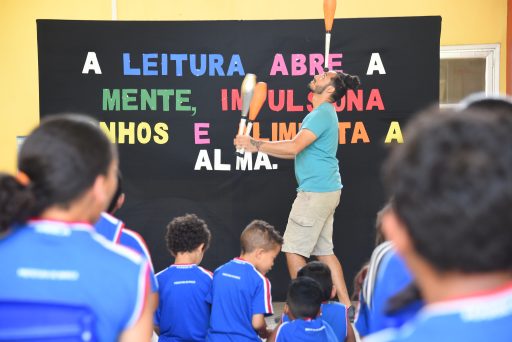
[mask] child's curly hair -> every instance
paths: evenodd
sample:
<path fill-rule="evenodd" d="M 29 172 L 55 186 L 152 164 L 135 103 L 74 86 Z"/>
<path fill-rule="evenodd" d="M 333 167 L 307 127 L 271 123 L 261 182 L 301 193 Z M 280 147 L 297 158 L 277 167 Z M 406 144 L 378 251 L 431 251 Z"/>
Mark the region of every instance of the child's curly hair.
<path fill-rule="evenodd" d="M 167 226 L 166 240 L 168 249 L 174 256 L 181 252 L 190 252 L 192 251 L 202 244 L 204 244 L 204 251 L 208 248 L 211 238 L 211 234 L 204 220 L 200 219 L 194 214 L 186 214 L 186 215 L 174 218 Z"/>

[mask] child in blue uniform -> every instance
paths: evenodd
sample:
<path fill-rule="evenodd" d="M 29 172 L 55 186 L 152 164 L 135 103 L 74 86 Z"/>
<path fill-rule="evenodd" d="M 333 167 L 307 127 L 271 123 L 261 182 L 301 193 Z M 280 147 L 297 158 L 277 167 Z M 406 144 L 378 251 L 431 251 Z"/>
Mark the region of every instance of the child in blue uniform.
<path fill-rule="evenodd" d="M 18 160 L 19 174 L 15 177 L 5 174 L 0 176 L 0 272 L 2 279 L 0 290 L 0 302 L 20 303 L 15 308 L 34 304 L 64 307 L 68 305 L 82 307 L 92 312 L 94 322 L 92 331 L 81 337 L 101 341 L 149 341 L 151 336 L 151 311 L 145 306 L 148 286 L 148 264 L 142 257 L 126 248 L 112 244 L 96 233 L 91 224 L 97 221 L 101 211 L 106 207 L 116 187 L 117 162 L 117 151 L 100 129 L 97 122 L 83 116 L 67 115 L 47 118 L 28 136 L 21 148 Z M 15 339 L 7 337 L 14 330 L 18 332 L 57 333 L 46 327 L 47 322 L 33 322 L 30 316 L 21 317 L 13 316 L 0 304 L 3 317 L 9 317 L 0 321 L 0 335 L 6 340 Z M 35 331 L 32 324 L 40 324 Z"/>
<path fill-rule="evenodd" d="M 111 242 L 125 246 L 135 251 L 141 255 L 147 260 L 150 267 L 150 277 L 151 291 L 148 297 L 148 302 L 153 312 L 158 305 L 158 284 L 155 275 L 150 254 L 145 241 L 138 233 L 125 227 L 124 222 L 113 216 L 115 212 L 123 206 L 125 199 L 125 195 L 123 191 L 121 173 L 119 172 L 117 177 L 118 181 L 116 190 L 106 212 L 102 212 L 100 218 L 94 225 L 95 230 Z"/>
<path fill-rule="evenodd" d="M 394 150 L 385 166 L 385 177 L 389 192 L 393 195 L 392 210 L 383 217 L 383 230 L 411 271 L 426 303 L 416 318 L 397 331 L 384 331 L 369 337 L 366 341 L 462 341 L 466 342 L 487 341 L 499 342 L 512 341 L 512 184 L 512 110 L 487 110 L 480 108 L 462 110 L 458 112 L 428 113 L 421 115 L 408 126 L 404 138 L 405 143 Z"/>
<path fill-rule="evenodd" d="M 320 318 L 321 304 L 324 296 L 320 284 L 312 278 L 303 276 L 299 277 L 292 281 L 289 287 L 284 312 L 291 320 L 283 323 L 276 329 L 275 334 L 269 338 L 269 342 L 293 342 L 297 341 L 306 342 L 335 342 L 339 341 L 330 325 Z"/>
<path fill-rule="evenodd" d="M 214 273 L 211 297 L 209 299 L 212 304 L 212 313 L 207 337 L 207 341 L 260 341 L 260 337 L 266 339 L 269 333 L 264 317 L 273 313 L 270 281 L 264 276 L 272 267 L 276 256 L 280 251 L 283 239 L 277 230 L 265 221 L 254 220 L 243 231 L 240 239 L 241 243 L 241 255 L 218 268 Z"/>
<path fill-rule="evenodd" d="M 398 328 L 414 317 L 423 305 L 422 300 L 418 299 L 414 300 L 397 310 L 389 311 L 390 304 L 390 300 L 401 294 L 413 281 L 412 276 L 401 257 L 396 253 L 392 246 L 391 242 L 387 241 L 376 247 L 373 253 L 370 261 L 368 274 L 364 282 L 362 291 L 360 292 L 358 312 L 355 322 L 355 326 L 360 336 L 365 336 L 389 328 Z"/>
<path fill-rule="evenodd" d="M 210 304 L 206 302 L 206 297 L 211 290 L 212 276 L 211 272 L 197 265 L 202 261 L 204 253 L 209 246 L 211 234 L 205 222 L 192 213 L 184 216 L 175 218 L 168 224 L 166 238 L 168 250 L 175 258 L 175 263 L 157 274 L 159 286 L 159 304 L 154 318 L 155 330 L 159 335 L 159 341 L 205 341 L 210 317 Z"/>
<path fill-rule="evenodd" d="M 340 303 L 341 302 L 330 301 L 336 294 L 336 289 L 333 284 L 330 269 L 324 263 L 317 261 L 312 261 L 305 265 L 297 274 L 298 277 L 309 277 L 317 281 L 321 287 L 322 291 L 322 295 L 321 314 L 320 318 L 329 324 L 333 330 L 339 342 L 355 342 L 355 335 L 347 315 L 348 309 L 345 305 Z"/>

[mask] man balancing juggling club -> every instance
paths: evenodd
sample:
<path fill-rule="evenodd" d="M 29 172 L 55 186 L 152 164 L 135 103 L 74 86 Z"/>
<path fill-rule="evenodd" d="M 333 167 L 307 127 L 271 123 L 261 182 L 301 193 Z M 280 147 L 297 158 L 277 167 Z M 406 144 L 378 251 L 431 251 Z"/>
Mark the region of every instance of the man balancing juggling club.
<path fill-rule="evenodd" d="M 290 277 L 295 278 L 298 270 L 306 264 L 306 258 L 314 256 L 330 268 L 333 280 L 340 301 L 347 306 L 351 304 L 344 279 L 342 267 L 333 250 L 334 248 L 332 239 L 333 231 L 334 213 L 339 203 L 342 185 L 337 156 L 339 131 L 338 118 L 333 105 L 344 96 L 349 89 L 356 89 L 359 85 L 359 77 L 333 71 L 329 71 L 316 76 L 309 84 L 312 95 L 313 111 L 305 117 L 300 130 L 293 139 L 280 141 L 262 141 L 240 134 L 235 137 L 234 144 L 237 148 L 243 148 L 250 153 L 261 152 L 281 159 L 295 159 L 295 175 L 298 182 L 297 195 L 292 207 L 284 235 L 283 253 L 285 251 Z"/>

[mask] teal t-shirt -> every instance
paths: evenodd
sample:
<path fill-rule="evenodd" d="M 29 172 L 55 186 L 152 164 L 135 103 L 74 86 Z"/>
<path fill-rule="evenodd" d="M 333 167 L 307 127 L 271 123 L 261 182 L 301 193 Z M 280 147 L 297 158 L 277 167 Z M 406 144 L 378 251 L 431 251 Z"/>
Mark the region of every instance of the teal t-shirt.
<path fill-rule="evenodd" d="M 303 119 L 301 130 L 307 129 L 316 135 L 316 140 L 297 155 L 295 159 L 295 173 L 298 184 L 297 191 L 316 192 L 327 192 L 336 191 L 342 188 L 338 159 L 336 157 L 339 135 L 338 118 L 335 110 L 332 104 L 326 102 L 316 108 Z"/>

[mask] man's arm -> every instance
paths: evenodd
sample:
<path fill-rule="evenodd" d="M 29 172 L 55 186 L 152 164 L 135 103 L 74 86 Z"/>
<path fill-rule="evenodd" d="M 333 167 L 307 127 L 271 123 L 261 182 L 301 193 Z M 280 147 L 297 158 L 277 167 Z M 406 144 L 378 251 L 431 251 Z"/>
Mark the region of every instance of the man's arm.
<path fill-rule="evenodd" d="M 252 325 L 255 330 L 259 336 L 263 339 L 266 339 L 272 332 L 272 330 L 268 329 L 263 314 L 256 314 L 252 316 Z"/>
<path fill-rule="evenodd" d="M 317 137 L 313 132 L 307 129 L 303 129 L 291 140 L 287 140 L 271 142 L 267 141 L 257 140 L 247 136 L 241 135 L 236 136 L 233 144 L 239 148 L 243 148 L 249 152 L 262 152 L 275 157 L 285 159 L 294 159 L 297 154 L 298 154 L 305 148 L 315 141 Z"/>

